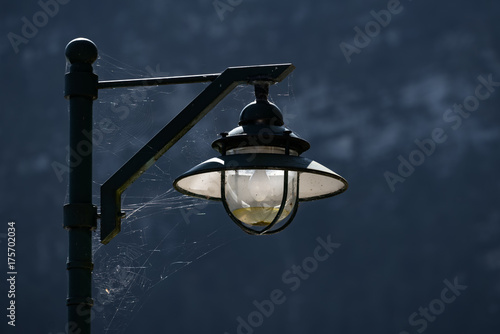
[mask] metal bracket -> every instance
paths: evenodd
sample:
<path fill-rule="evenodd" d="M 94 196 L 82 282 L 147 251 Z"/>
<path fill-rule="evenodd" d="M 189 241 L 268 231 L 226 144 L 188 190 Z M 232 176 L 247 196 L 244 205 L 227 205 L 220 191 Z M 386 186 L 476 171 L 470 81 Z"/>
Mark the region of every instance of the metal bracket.
<path fill-rule="evenodd" d="M 89 203 L 77 203 L 75 204 L 68 204 L 64 206 L 64 223 L 63 227 L 66 229 L 79 228 L 89 228 L 94 231 L 97 227 L 97 207 Z"/>
<path fill-rule="evenodd" d="M 241 84 L 247 84 L 263 80 L 276 83 L 281 81 L 296 68 L 291 64 L 236 67 L 230 67 L 219 75 L 186 107 L 113 175 L 101 186 L 101 243 L 106 244 L 120 232 L 122 215 L 121 210 L 121 194 L 143 173 L 150 167 L 169 149 L 226 96 L 236 87 Z M 109 88 L 125 86 L 116 81 L 112 83 L 108 82 L 99 82 L 100 88 Z M 132 82 L 126 79 L 126 86 L 134 85 L 144 85 L 145 83 L 140 80 Z M 146 83 L 157 85 L 161 84 L 158 80 L 154 79 L 146 79 Z M 161 80 L 168 84 L 174 81 L 163 78 Z"/>
<path fill-rule="evenodd" d="M 71 96 L 79 96 L 88 97 L 93 100 L 97 99 L 98 95 L 98 89 L 97 84 L 98 80 L 98 76 L 91 72 L 70 72 L 65 74 L 65 87 L 64 94 L 65 98 L 69 98 Z"/>

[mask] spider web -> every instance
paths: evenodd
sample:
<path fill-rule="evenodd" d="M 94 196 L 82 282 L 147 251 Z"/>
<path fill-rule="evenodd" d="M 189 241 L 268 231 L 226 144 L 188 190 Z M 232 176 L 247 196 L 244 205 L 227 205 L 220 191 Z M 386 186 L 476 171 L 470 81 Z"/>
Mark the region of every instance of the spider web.
<path fill-rule="evenodd" d="M 217 134 L 234 127 L 241 109 L 254 98 L 252 87 L 242 86 L 237 88 L 206 117 L 202 120 L 133 184 L 122 195 L 122 209 L 126 214 L 120 233 L 107 245 L 100 244 L 100 230 L 94 234 L 93 247 L 94 262 L 93 285 L 93 328 L 99 332 L 110 333 L 121 333 L 125 331 L 152 292 L 168 278 L 190 265 L 199 261 L 216 250 L 247 236 L 227 219 L 211 219 L 223 210 L 218 202 L 206 201 L 181 195 L 173 189 L 172 182 L 175 176 L 202 161 L 214 156 L 210 143 L 217 138 Z M 128 88 L 101 90 L 99 98 L 94 105 L 94 194 L 99 194 L 100 186 L 208 84 Z M 95 65 L 95 71 L 101 80 L 107 80 L 187 74 L 162 72 L 159 65 L 139 69 L 124 63 L 100 51 L 100 56 Z M 291 89 L 290 85 L 282 85 L 286 91 L 275 94 L 286 115 Z M 94 195 L 94 203 L 100 203 L 99 195 Z"/>

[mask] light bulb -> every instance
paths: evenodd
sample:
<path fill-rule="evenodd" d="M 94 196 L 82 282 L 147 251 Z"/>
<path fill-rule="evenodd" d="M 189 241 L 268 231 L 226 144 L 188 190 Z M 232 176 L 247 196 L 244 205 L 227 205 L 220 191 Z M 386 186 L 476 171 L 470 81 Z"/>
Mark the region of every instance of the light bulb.
<path fill-rule="evenodd" d="M 284 183 L 284 171 L 257 169 L 255 170 L 240 170 L 232 172 L 226 172 L 226 200 L 229 208 L 236 218 L 246 225 L 251 226 L 267 226 L 273 221 L 279 211 L 283 197 Z M 289 172 L 287 197 L 281 214 L 278 219 L 278 223 L 288 216 L 292 209 L 296 200 L 297 172 Z"/>
<path fill-rule="evenodd" d="M 272 188 L 270 180 L 265 170 L 257 169 L 250 178 L 248 182 L 248 188 L 253 199 L 258 202 L 262 202 L 266 200 L 272 193 Z"/>

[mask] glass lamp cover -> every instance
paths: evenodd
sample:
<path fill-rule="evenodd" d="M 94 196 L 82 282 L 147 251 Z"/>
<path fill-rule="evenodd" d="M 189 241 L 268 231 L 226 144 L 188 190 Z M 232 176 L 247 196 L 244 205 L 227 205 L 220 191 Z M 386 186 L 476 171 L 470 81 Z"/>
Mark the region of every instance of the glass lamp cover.
<path fill-rule="evenodd" d="M 282 170 L 260 169 L 225 170 L 225 195 L 228 206 L 235 217 L 248 226 L 266 226 L 271 223 L 278 213 L 283 198 L 284 188 L 284 176 L 285 172 Z M 292 210 L 297 200 L 297 172 L 288 171 L 288 187 L 286 201 L 278 222 L 286 218 Z"/>

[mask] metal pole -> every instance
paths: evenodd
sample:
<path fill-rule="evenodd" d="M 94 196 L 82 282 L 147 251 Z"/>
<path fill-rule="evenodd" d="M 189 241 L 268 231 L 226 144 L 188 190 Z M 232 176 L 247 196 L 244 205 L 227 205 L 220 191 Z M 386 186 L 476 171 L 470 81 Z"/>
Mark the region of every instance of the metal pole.
<path fill-rule="evenodd" d="M 92 101 L 97 98 L 97 76 L 93 73 L 92 64 L 97 58 L 97 47 L 89 40 L 80 38 L 72 41 L 66 46 L 66 58 L 71 65 L 65 77 L 65 96 L 69 101 L 70 126 L 69 177 L 69 203 L 64 206 L 64 228 L 68 230 L 69 238 L 69 249 L 67 266 L 68 274 L 68 321 L 66 331 L 70 333 L 91 334 L 91 309 L 93 302 L 91 297 L 92 275 L 92 232 L 97 226 L 97 209 L 92 203 Z"/>

